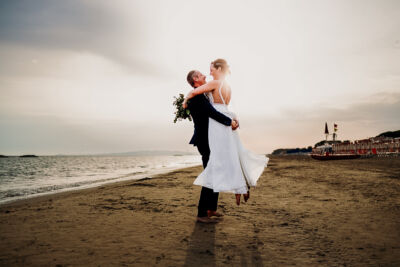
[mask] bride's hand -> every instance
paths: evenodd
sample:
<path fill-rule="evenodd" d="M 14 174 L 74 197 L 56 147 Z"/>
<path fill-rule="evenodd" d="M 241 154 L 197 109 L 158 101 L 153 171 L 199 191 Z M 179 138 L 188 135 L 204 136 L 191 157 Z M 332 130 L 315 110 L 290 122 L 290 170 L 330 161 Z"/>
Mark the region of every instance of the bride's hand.
<path fill-rule="evenodd" d="M 193 91 L 194 90 L 190 91 L 184 99 L 183 104 L 182 102 L 182 106 L 185 110 L 187 107 L 187 101 L 191 98 L 193 97 Z"/>
<path fill-rule="evenodd" d="M 237 119 L 233 119 L 231 124 L 232 130 L 236 130 L 239 126 L 239 123 Z"/>

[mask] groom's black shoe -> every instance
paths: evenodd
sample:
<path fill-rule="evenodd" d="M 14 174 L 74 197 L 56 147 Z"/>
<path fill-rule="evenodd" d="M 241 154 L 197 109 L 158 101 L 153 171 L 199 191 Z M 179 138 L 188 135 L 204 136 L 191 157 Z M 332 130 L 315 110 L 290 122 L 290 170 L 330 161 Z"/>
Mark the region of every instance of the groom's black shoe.
<path fill-rule="evenodd" d="M 217 223 L 220 221 L 213 219 L 212 219 L 208 217 L 197 217 L 197 222 L 204 223 Z"/>

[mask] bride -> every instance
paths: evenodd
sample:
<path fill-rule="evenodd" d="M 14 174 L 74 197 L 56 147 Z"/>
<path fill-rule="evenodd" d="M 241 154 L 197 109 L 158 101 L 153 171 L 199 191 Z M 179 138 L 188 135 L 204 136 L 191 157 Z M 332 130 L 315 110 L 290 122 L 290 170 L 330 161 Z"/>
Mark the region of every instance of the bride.
<path fill-rule="evenodd" d="M 228 192 L 235 193 L 237 206 L 240 204 L 240 197 L 242 193 L 246 202 L 249 197 L 249 190 L 250 186 L 255 186 L 268 161 L 266 156 L 255 154 L 245 149 L 240 140 L 238 133 L 230 128 L 223 125 L 212 119 L 209 119 L 209 146 L 211 151 L 209 161 L 207 166 L 194 182 L 195 185 L 200 185 L 211 189 L 215 192 Z M 183 107 L 187 108 L 187 101 L 197 95 L 205 93 L 207 94 L 214 108 L 225 115 L 233 119 L 237 116 L 227 108 L 231 99 L 231 88 L 225 80 L 226 75 L 230 73 L 228 63 L 223 59 L 217 59 L 210 64 L 210 74 L 213 78 L 213 80 L 189 92 L 183 103 Z"/>

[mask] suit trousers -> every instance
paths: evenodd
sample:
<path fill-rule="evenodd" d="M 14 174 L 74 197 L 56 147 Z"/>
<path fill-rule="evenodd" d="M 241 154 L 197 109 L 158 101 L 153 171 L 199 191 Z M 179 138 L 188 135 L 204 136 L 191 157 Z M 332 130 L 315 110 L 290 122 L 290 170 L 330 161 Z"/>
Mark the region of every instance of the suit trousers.
<path fill-rule="evenodd" d="M 218 202 L 219 192 L 215 193 L 212 189 L 204 187 L 202 187 L 198 206 L 198 217 L 206 217 L 207 215 L 207 210 L 209 210 L 216 211 Z M 199 144 L 198 143 L 197 148 L 202 157 L 203 167 L 204 168 L 206 168 L 209 159 L 210 153 L 210 151 L 208 143 L 206 144 Z"/>

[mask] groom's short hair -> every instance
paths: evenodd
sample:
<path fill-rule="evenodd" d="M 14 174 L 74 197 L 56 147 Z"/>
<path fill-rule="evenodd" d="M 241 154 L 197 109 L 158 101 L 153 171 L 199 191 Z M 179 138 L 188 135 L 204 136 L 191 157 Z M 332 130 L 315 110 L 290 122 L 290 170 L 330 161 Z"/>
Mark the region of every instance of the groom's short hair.
<path fill-rule="evenodd" d="M 187 80 L 189 84 L 193 87 L 194 87 L 194 81 L 193 77 L 196 72 L 196 70 L 194 70 L 190 71 L 187 75 Z"/>

